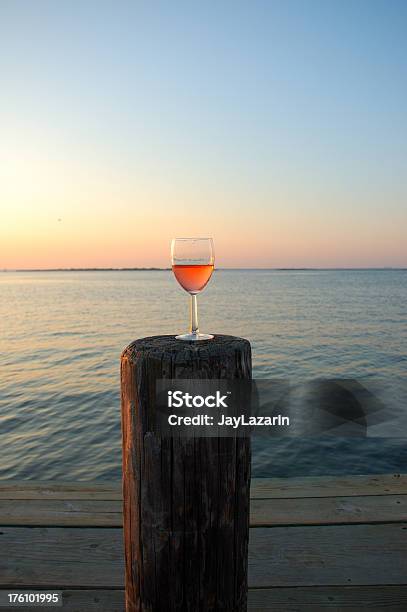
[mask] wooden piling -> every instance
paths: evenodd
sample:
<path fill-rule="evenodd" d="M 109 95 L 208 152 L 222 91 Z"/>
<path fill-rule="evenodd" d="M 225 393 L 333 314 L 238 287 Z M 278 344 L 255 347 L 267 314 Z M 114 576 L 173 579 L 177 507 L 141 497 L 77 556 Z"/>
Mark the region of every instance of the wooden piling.
<path fill-rule="evenodd" d="M 213 340 L 194 343 L 175 340 L 173 336 L 157 336 L 134 341 L 124 350 L 121 360 L 122 423 L 123 445 L 123 472 L 126 612 L 207 612 L 211 611 L 242 612 L 247 610 L 247 563 L 249 520 L 250 460 L 250 439 L 234 437 L 222 438 L 165 438 L 153 432 L 155 382 L 159 379 L 247 379 L 251 377 L 251 349 L 248 340 L 230 336 L 216 336 Z"/>

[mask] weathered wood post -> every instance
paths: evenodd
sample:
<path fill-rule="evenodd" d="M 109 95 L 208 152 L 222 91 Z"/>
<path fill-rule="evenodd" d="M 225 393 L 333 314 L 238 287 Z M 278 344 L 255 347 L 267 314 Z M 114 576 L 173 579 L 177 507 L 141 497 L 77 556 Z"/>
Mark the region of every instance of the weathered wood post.
<path fill-rule="evenodd" d="M 249 525 L 250 437 L 232 437 L 165 438 L 151 431 L 151 421 L 155 408 L 153 400 L 156 379 L 251 379 L 251 347 L 247 340 L 230 336 L 217 336 L 212 340 L 193 343 L 176 340 L 173 336 L 157 336 L 134 341 L 124 350 L 121 360 L 124 520 L 126 589 L 126 612 L 205 612 L 209 611 L 242 612 L 247 610 L 247 560 Z"/>

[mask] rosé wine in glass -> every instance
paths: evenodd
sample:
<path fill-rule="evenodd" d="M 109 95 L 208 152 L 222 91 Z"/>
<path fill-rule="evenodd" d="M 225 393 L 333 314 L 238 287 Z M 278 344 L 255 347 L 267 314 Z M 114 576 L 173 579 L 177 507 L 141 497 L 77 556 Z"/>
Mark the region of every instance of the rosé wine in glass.
<path fill-rule="evenodd" d="M 214 264 L 205 264 L 201 265 L 173 265 L 172 268 L 175 276 L 180 285 L 190 294 L 202 291 L 210 279 L 214 268 Z"/>
<path fill-rule="evenodd" d="M 201 292 L 205 287 L 210 279 L 214 268 L 214 250 L 212 238 L 176 238 L 172 240 L 171 251 L 172 270 L 181 287 L 191 295 L 191 324 L 189 333 L 176 336 L 177 339 L 188 341 L 210 340 L 214 337 L 209 334 L 199 333 L 197 307 L 197 294 Z"/>

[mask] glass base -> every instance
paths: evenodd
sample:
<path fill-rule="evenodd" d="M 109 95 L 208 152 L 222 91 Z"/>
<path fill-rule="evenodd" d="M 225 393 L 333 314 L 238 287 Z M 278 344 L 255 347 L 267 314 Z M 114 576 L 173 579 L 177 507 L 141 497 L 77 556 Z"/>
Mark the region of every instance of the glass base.
<path fill-rule="evenodd" d="M 214 338 L 214 336 L 210 334 L 198 333 L 188 333 L 186 334 L 178 335 L 175 337 L 177 340 L 190 341 L 194 342 L 197 341 L 209 340 Z"/>

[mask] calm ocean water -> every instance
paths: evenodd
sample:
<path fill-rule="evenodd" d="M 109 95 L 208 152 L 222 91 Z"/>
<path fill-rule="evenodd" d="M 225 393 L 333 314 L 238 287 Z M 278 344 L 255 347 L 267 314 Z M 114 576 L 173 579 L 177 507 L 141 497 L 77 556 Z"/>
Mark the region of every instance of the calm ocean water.
<path fill-rule="evenodd" d="M 121 446 L 119 393 L 119 357 L 124 346 L 137 337 L 184 331 L 188 321 L 188 298 L 176 284 L 170 272 L 160 271 L 62 272 L 0 273 L 0 478 L 88 480 L 120 478 Z M 255 378 L 286 378 L 294 385 L 317 377 L 362 378 L 378 385 L 394 406 L 407 411 L 401 389 L 407 373 L 407 271 L 356 271 L 217 271 L 199 300 L 201 329 L 208 332 L 240 335 L 252 341 Z M 407 431 L 401 430 L 399 438 L 303 438 L 257 439 L 253 440 L 253 475 L 258 476 L 280 476 L 407 471 Z"/>

